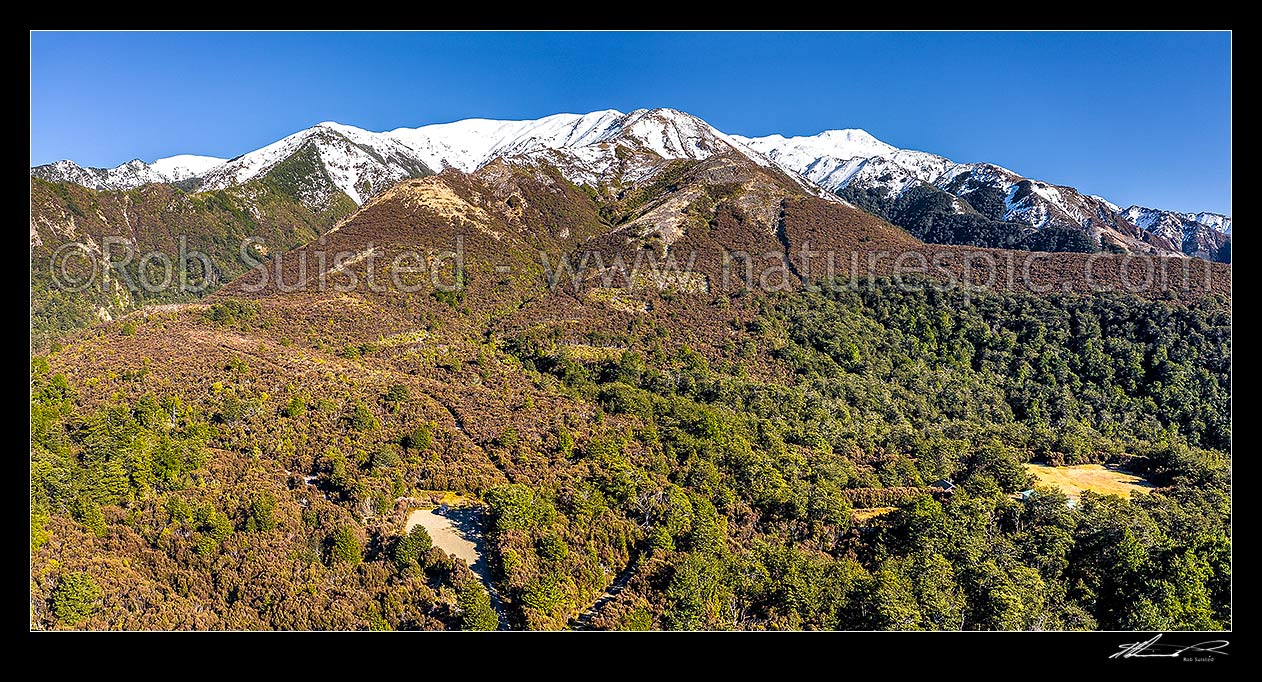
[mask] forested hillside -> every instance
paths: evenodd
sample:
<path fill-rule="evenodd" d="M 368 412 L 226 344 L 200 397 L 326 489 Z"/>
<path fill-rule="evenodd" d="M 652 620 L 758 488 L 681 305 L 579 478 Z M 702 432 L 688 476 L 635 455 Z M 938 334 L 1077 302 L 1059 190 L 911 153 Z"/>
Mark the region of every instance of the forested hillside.
<path fill-rule="evenodd" d="M 408 550 L 398 531 L 395 500 L 445 488 L 486 499 L 494 571 L 516 627 L 561 628 L 625 566 L 635 567 L 629 588 L 595 617 L 598 627 L 732 628 L 1207 629 L 1229 626 L 1229 321 L 1221 301 L 1186 305 L 1113 297 L 975 295 L 956 300 L 880 285 L 861 293 L 788 295 L 751 302 L 752 320 L 720 347 L 694 348 L 657 321 L 581 344 L 548 334 L 490 338 L 426 363 L 429 381 L 391 368 L 392 340 L 347 358 L 276 336 L 280 313 L 226 301 L 206 310 L 152 318 L 143 325 L 193 338 L 218 338 L 216 383 L 182 380 L 165 361 L 121 361 L 107 374 L 66 372 L 108 336 L 36 360 L 33 435 L 34 618 L 45 627 L 459 627 L 461 591 L 482 589 L 444 555 Z M 1050 488 L 1025 503 L 1008 496 L 1032 485 L 1022 462 L 1121 462 L 1160 486 L 1133 501 L 1087 495 L 1075 509 Z M 483 386 L 474 397 L 444 392 L 443 383 Z M 950 496 L 926 486 L 941 477 L 960 483 Z M 864 521 L 859 506 L 897 509 Z"/>
<path fill-rule="evenodd" d="M 354 210 L 356 204 L 332 187 L 328 174 L 311 159 L 297 153 L 262 178 L 238 187 L 190 194 L 170 184 L 151 184 L 124 191 L 97 191 L 66 182 L 55 183 L 32 177 L 31 258 L 32 345 L 39 347 L 71 331 L 122 315 L 144 305 L 194 301 L 243 273 L 257 261 L 317 238 Z M 323 191 L 319 201 L 310 197 Z"/>
<path fill-rule="evenodd" d="M 835 283 L 786 269 L 783 288 L 724 288 L 715 269 L 720 249 L 792 255 L 805 243 L 819 249 L 918 253 L 928 248 L 906 233 L 851 206 L 802 195 L 790 177 L 731 156 L 664 162 L 639 183 L 576 187 L 553 167 L 493 164 L 473 175 L 449 171 L 382 192 L 339 228 L 289 254 L 360 253 L 325 272 L 344 282 L 409 249 L 457 288 L 441 288 L 409 269 L 408 288 L 300 289 L 296 260 L 276 261 L 263 288 L 253 270 L 202 302 L 142 311 L 87 330 L 35 357 L 32 365 L 31 620 L 34 628 L 357 629 L 485 629 L 502 622 L 513 629 L 1214 629 L 1230 627 L 1231 308 L 1229 267 L 1209 264 L 1199 289 L 1094 292 L 1082 273 L 1085 254 L 1045 254 L 1024 283 L 999 282 L 987 289 L 947 287 L 941 278 L 883 276 Z M 588 248 L 626 255 L 698 252 L 695 271 L 665 279 L 637 278 L 611 285 L 596 271 L 567 286 L 551 286 L 538 254 L 575 256 Z M 406 514 L 442 499 L 469 500 L 478 509 L 490 586 L 421 531 L 403 532 Z M 1023 465 L 1028 463 L 1115 465 L 1151 484 L 1131 499 L 1038 487 Z M 1126 260 L 1102 255 L 1092 262 L 1103 282 L 1117 284 Z M 452 273 L 437 255 L 459 236 L 465 264 Z"/>

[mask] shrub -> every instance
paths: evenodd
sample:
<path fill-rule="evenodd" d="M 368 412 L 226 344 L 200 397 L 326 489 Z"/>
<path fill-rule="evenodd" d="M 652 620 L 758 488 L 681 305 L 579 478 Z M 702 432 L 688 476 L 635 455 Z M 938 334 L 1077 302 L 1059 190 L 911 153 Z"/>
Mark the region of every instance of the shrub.
<path fill-rule="evenodd" d="M 383 398 L 392 413 L 398 410 L 401 405 L 407 403 L 410 399 L 410 393 L 407 387 L 401 384 L 392 384 Z"/>
<path fill-rule="evenodd" d="M 218 303 L 214 304 L 207 309 L 204 314 L 207 319 L 220 324 L 231 325 L 237 322 L 251 319 L 257 315 L 260 309 L 256 302 L 236 299 L 229 299 Z"/>
<path fill-rule="evenodd" d="M 404 437 L 403 442 L 404 447 L 414 450 L 418 452 L 423 452 L 431 446 L 433 435 L 432 426 L 428 424 L 422 424 Z"/>
<path fill-rule="evenodd" d="M 285 406 L 282 410 L 283 416 L 293 419 L 304 416 L 307 410 L 307 403 L 305 398 L 300 395 L 294 395 Z"/>
<path fill-rule="evenodd" d="M 515 530 L 527 530 L 544 526 L 550 524 L 555 515 L 555 508 L 547 501 L 542 499 L 530 488 L 521 484 L 508 484 L 488 491 L 487 496 L 490 524 L 496 531 Z"/>
<path fill-rule="evenodd" d="M 398 537 L 392 551 L 391 556 L 397 568 L 402 572 L 424 563 L 433 545 L 432 540 L 426 529 L 418 524 L 405 535 Z"/>
<path fill-rule="evenodd" d="M 274 529 L 278 524 L 275 518 L 276 500 L 269 494 L 262 494 L 251 501 L 248 510 L 248 516 L 245 527 L 246 531 L 266 531 Z"/>
<path fill-rule="evenodd" d="M 385 445 L 374 451 L 371 456 L 370 461 L 371 468 L 377 471 L 383 470 L 398 465 L 400 459 L 393 445 Z"/>
<path fill-rule="evenodd" d="M 353 430 L 362 432 L 375 430 L 380 427 L 380 423 L 375 416 L 367 406 L 361 402 L 356 402 L 353 406 L 348 419 L 350 426 Z"/>

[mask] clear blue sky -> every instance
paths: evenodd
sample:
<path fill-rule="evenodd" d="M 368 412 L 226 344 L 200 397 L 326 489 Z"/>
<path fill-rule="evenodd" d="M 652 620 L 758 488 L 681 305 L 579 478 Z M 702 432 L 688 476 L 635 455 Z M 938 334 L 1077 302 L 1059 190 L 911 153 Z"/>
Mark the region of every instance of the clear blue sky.
<path fill-rule="evenodd" d="M 136 157 L 147 160 L 184 152 L 233 157 L 325 119 L 380 130 L 467 118 L 534 118 L 553 113 L 665 106 L 691 112 L 726 132 L 748 135 L 813 133 L 832 128 L 859 127 L 894 145 L 939 153 L 956 160 L 997 162 L 1030 177 L 1074 186 L 1120 203 L 1230 213 L 1230 35 L 1221 33 L 185 33 L 33 33 L 31 39 L 31 164 L 70 158 L 84 165 L 112 166 Z"/>

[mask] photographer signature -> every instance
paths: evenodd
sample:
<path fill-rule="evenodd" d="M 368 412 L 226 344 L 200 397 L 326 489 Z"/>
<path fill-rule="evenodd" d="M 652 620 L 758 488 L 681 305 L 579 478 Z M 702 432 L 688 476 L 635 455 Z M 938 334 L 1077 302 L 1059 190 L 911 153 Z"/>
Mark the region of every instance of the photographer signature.
<path fill-rule="evenodd" d="M 1185 655 L 1206 654 L 1211 658 L 1215 654 L 1228 655 L 1223 649 L 1230 643 L 1226 640 L 1211 640 L 1189 645 L 1178 645 L 1158 643 L 1163 634 L 1158 634 L 1147 641 L 1130 643 L 1120 645 L 1120 650 L 1111 655 L 1109 659 L 1146 658 L 1181 658 Z"/>

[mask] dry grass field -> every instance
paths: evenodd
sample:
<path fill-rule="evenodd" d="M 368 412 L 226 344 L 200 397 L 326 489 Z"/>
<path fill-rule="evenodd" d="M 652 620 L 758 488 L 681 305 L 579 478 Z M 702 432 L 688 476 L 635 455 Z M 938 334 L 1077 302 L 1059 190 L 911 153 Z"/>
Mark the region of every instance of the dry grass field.
<path fill-rule="evenodd" d="M 1027 469 L 1038 479 L 1040 484 L 1058 487 L 1069 496 L 1076 497 L 1084 490 L 1090 490 L 1097 493 L 1118 495 L 1129 499 L 1133 493 L 1144 491 L 1153 487 L 1150 483 L 1135 475 L 1095 464 L 1058 467 L 1034 464 L 1026 464 Z"/>
<path fill-rule="evenodd" d="M 857 523 L 864 523 L 878 516 L 897 510 L 897 507 L 891 507 L 887 506 L 885 507 L 861 508 L 853 509 L 851 513 L 852 522 Z"/>

